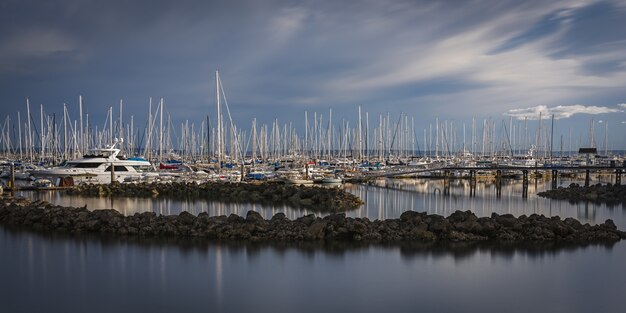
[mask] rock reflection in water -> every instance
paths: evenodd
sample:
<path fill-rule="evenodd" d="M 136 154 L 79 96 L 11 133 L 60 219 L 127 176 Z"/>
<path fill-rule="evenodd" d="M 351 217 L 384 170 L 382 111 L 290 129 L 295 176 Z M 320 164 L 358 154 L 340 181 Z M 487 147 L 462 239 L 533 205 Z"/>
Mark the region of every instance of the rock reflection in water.
<path fill-rule="evenodd" d="M 585 223 L 595 224 L 603 222 L 607 219 L 613 219 L 620 229 L 626 229 L 626 213 L 621 205 L 609 206 L 605 204 L 585 203 L 570 204 L 566 201 L 553 200 L 536 197 L 536 193 L 550 188 L 550 181 L 542 180 L 528 184 L 528 198 L 522 198 L 522 182 L 514 180 L 503 180 L 500 198 L 496 196 L 496 185 L 488 181 L 478 181 L 475 196 L 470 197 L 469 180 L 452 180 L 449 191 L 444 192 L 443 180 L 413 179 L 386 179 L 378 180 L 370 185 L 356 184 L 346 184 L 342 187 L 364 200 L 365 204 L 358 209 L 346 213 L 349 217 L 366 217 L 372 220 L 379 219 L 398 218 L 403 211 L 410 210 L 420 211 L 447 216 L 457 210 L 470 210 L 478 216 L 489 216 L 494 212 L 500 214 L 510 213 L 516 215 L 543 214 L 547 216 L 574 217 Z M 61 205 L 80 207 L 86 205 L 90 209 L 102 209 L 113 208 L 127 215 L 149 211 L 166 215 L 176 215 L 185 210 L 196 215 L 204 211 L 211 215 L 228 215 L 232 213 L 244 216 L 249 209 L 259 212 L 264 218 L 269 219 L 276 213 L 283 212 L 288 218 L 293 219 L 311 213 L 320 216 L 326 214 L 307 209 L 298 209 L 282 205 L 239 203 L 225 203 L 214 201 L 155 198 L 103 198 L 68 195 L 59 192 L 21 192 L 20 195 Z M 559 179 L 559 185 L 566 186 L 573 180 Z"/>
<path fill-rule="evenodd" d="M 0 288 L 0 308 L 7 312 L 41 312 L 48 311 L 81 312 L 320 312 L 332 307 L 334 311 L 379 312 L 391 303 L 395 311 L 414 311 L 417 306 L 425 311 L 468 312 L 502 311 L 516 312 L 546 311 L 589 312 L 595 309 L 605 312 L 620 312 L 624 309 L 620 292 L 626 273 L 620 270 L 626 251 L 624 243 L 612 245 L 564 246 L 554 244 L 525 246 L 490 243 L 438 245 L 427 244 L 391 245 L 369 245 L 301 243 L 297 244 L 222 244 L 199 240 L 120 238 L 101 236 L 72 236 L 57 234 L 42 234 L 0 227 L 0 254 L 12 256 L 0 258 L 0 276 L 4 278 Z M 449 301 L 449 295 L 454 295 L 454 301 Z"/>
<path fill-rule="evenodd" d="M 574 204 L 564 201 L 559 201 L 536 197 L 537 192 L 550 188 L 550 181 L 539 180 L 528 185 L 528 198 L 522 198 L 522 181 L 503 180 L 501 197 L 497 197 L 495 184 L 488 182 L 477 182 L 475 197 L 470 197 L 470 188 L 468 180 L 457 180 L 451 182 L 449 192 L 444 192 L 443 180 L 408 179 L 386 179 L 377 181 L 370 185 L 350 185 L 345 188 L 362 198 L 367 203 L 359 210 L 351 213 L 358 217 L 366 216 L 373 219 L 397 218 L 401 213 L 409 209 L 447 216 L 458 210 L 470 210 L 478 216 L 490 216 L 491 213 L 520 215 L 541 214 L 548 216 L 573 217 L 584 223 L 594 224 L 603 222 L 607 219 L 613 219 L 618 226 L 626 229 L 626 212 L 623 205 L 609 206 L 605 204 L 587 203 L 583 202 Z M 559 180 L 560 186 L 567 186 L 572 180 Z"/>

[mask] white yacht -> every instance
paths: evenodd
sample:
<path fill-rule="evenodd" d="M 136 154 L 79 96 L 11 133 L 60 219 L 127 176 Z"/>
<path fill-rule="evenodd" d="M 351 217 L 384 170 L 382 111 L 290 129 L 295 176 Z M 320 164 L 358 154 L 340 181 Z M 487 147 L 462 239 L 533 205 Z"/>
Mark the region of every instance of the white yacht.
<path fill-rule="evenodd" d="M 144 177 L 154 175 L 159 175 L 152 172 L 155 170 L 152 164 L 148 161 L 142 158 L 126 158 L 119 156 L 120 150 L 115 148 L 116 143 L 107 148 L 93 150 L 94 154 L 90 155 L 85 155 L 81 158 L 65 162 L 61 166 L 47 169 L 38 169 L 31 171 L 31 175 L 36 178 L 45 178 L 49 179 L 56 185 L 68 185 L 89 183 L 98 184 L 105 184 L 111 182 L 111 169 L 113 169 L 116 181 L 121 182 L 132 180 L 139 180 Z"/>
<path fill-rule="evenodd" d="M 534 145 L 530 147 L 530 148 L 525 155 L 515 155 L 509 162 L 509 164 L 504 164 L 509 166 L 518 167 L 536 167 L 539 161 L 535 157 L 535 147 Z"/>

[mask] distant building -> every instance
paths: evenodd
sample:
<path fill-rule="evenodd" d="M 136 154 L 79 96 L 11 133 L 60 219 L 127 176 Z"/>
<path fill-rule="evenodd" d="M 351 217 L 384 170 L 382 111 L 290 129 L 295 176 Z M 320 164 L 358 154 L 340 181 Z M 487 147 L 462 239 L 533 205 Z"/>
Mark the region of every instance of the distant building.
<path fill-rule="evenodd" d="M 579 154 L 584 154 L 586 157 L 585 165 L 594 165 L 595 163 L 595 157 L 597 154 L 597 148 L 579 148 Z"/>

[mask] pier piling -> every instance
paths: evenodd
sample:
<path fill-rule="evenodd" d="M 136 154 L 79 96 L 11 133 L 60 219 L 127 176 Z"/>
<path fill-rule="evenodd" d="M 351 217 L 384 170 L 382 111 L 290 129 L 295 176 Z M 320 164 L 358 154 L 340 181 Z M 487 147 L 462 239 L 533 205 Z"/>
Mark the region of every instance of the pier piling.
<path fill-rule="evenodd" d="M 501 187 L 502 179 L 502 171 L 500 170 L 496 170 L 496 183 L 495 181 L 496 187 L 496 197 L 499 198 L 501 197 Z"/>
<path fill-rule="evenodd" d="M 528 182 L 529 184 L 528 177 L 528 170 L 523 170 L 522 173 L 523 173 L 522 190 L 522 196 L 523 198 L 527 198 L 528 196 Z"/>
<path fill-rule="evenodd" d="M 590 170 L 588 169 L 586 169 L 585 174 L 585 187 L 589 187 L 590 183 Z"/>
<path fill-rule="evenodd" d="M 551 188 L 553 189 L 557 189 L 557 188 L 558 170 L 554 169 L 552 171 L 551 184 Z"/>
<path fill-rule="evenodd" d="M 110 183 L 113 184 L 114 184 L 115 180 L 115 172 L 113 163 L 111 163 L 110 168 L 111 175 L 110 179 Z"/>
<path fill-rule="evenodd" d="M 474 170 L 470 170 L 469 174 L 470 176 L 470 197 L 475 197 L 476 193 L 476 171 Z"/>
<path fill-rule="evenodd" d="M 8 183 L 10 185 L 8 186 L 13 192 L 17 188 L 15 184 L 15 165 L 16 164 L 12 163 L 10 165 L 10 179 Z"/>

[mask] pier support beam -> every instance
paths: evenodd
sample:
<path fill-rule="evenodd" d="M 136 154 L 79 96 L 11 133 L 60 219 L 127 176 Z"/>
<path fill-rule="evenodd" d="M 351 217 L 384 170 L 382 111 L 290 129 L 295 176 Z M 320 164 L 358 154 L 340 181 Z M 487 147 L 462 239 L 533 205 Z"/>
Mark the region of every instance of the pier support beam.
<path fill-rule="evenodd" d="M 615 185 L 621 185 L 621 178 L 622 170 L 620 169 L 616 169 L 616 172 Z"/>
<path fill-rule="evenodd" d="M 10 179 L 8 183 L 9 185 L 8 187 L 12 190 L 10 191 L 14 191 L 18 188 L 15 185 L 15 165 L 16 164 L 12 163 L 10 165 Z"/>
<path fill-rule="evenodd" d="M 557 188 L 558 170 L 554 169 L 552 170 L 551 183 L 551 187 L 552 189 L 556 189 Z"/>
<path fill-rule="evenodd" d="M 586 169 L 585 174 L 585 187 L 589 187 L 590 183 L 590 170 L 588 169 Z"/>
<path fill-rule="evenodd" d="M 529 184 L 528 177 L 528 170 L 524 170 L 522 171 L 523 175 L 523 179 L 522 184 L 523 182 L 522 189 L 522 196 L 523 198 L 527 198 L 528 196 L 528 182 Z"/>
<path fill-rule="evenodd" d="M 115 180 L 115 172 L 113 163 L 111 161 L 110 170 L 111 175 L 110 180 L 110 184 L 115 184 L 113 183 L 117 180 Z"/>
<path fill-rule="evenodd" d="M 501 188 L 502 178 L 502 174 L 501 170 L 496 170 L 496 197 L 499 198 L 501 197 Z"/>
<path fill-rule="evenodd" d="M 476 193 L 476 171 L 474 170 L 470 170 L 470 178 L 469 176 L 470 182 L 470 197 L 475 197 Z"/>

